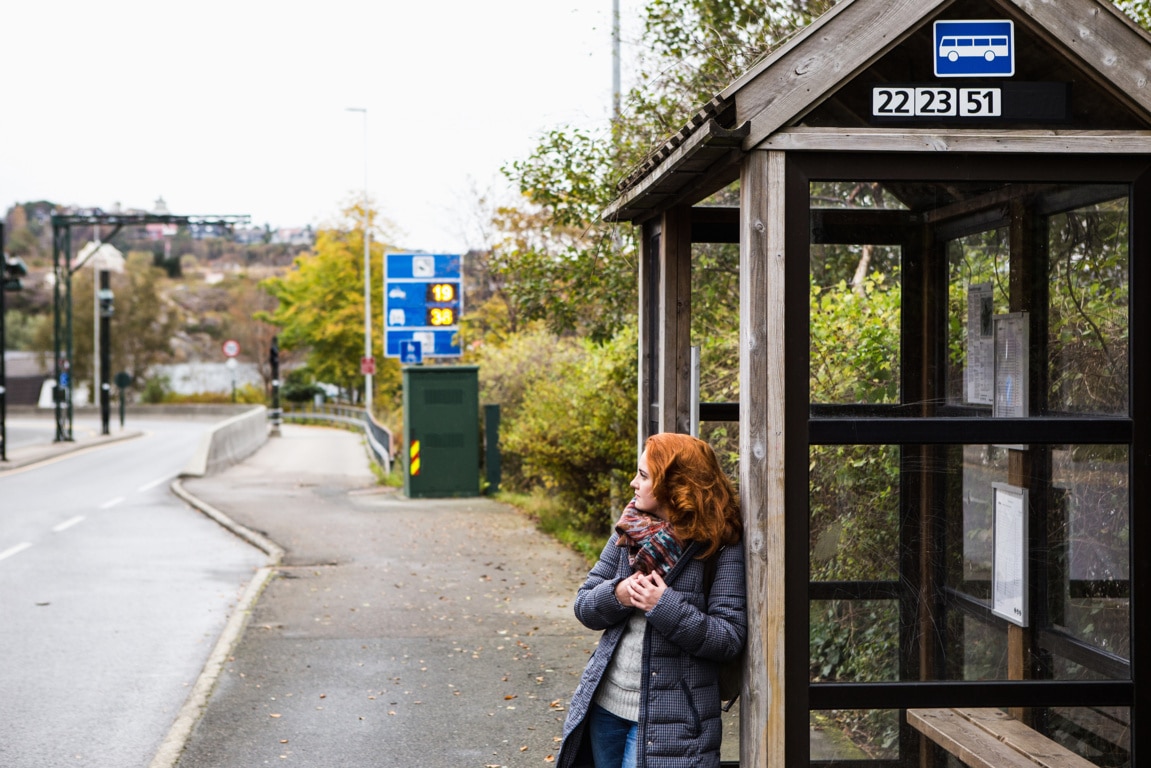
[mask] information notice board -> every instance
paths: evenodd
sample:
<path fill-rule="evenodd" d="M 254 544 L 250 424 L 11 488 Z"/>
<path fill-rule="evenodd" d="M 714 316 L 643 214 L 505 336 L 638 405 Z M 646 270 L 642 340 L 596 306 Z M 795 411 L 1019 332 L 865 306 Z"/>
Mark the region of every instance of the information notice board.
<path fill-rule="evenodd" d="M 1028 527 L 1027 522 L 1028 494 L 1026 489 L 1004 483 L 993 483 L 993 598 L 992 613 L 1020 627 L 1028 627 Z"/>

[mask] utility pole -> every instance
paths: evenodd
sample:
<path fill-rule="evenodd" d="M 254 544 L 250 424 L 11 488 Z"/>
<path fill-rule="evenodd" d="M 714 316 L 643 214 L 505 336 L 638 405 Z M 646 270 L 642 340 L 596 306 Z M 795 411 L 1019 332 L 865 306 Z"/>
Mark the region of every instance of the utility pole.
<path fill-rule="evenodd" d="M 98 336 L 100 343 L 99 403 L 101 418 L 101 434 L 110 435 L 110 386 L 111 352 L 110 324 L 113 313 L 113 296 L 110 286 L 110 271 L 102 268 L 99 272 L 99 288 L 97 292 L 99 311 L 99 327 Z"/>
<path fill-rule="evenodd" d="M 621 115 L 621 82 L 620 69 L 621 53 L 620 30 L 620 17 L 619 0 L 613 0 L 612 7 L 612 63 L 613 69 L 612 92 L 612 116 L 613 128 L 618 122 Z"/>
<path fill-rule="evenodd" d="M 269 352 L 269 359 L 272 381 L 272 396 L 271 427 L 270 436 L 277 437 L 281 435 L 282 409 L 281 411 L 280 392 L 279 355 L 278 336 L 273 336 Z"/>
<path fill-rule="evenodd" d="M 368 413 L 372 411 L 374 362 L 372 353 L 371 332 L 371 283 L 370 260 L 370 220 L 368 208 L 368 140 L 367 107 L 360 108 L 347 108 L 347 111 L 358 112 L 363 115 L 363 199 L 362 206 L 364 253 L 363 257 L 364 283 L 364 349 L 362 366 L 365 378 L 365 407 Z"/>

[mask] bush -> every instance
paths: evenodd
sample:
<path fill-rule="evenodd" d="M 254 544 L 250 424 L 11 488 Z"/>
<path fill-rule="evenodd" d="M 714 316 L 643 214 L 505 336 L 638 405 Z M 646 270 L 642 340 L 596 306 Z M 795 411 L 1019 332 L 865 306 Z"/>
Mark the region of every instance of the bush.
<path fill-rule="evenodd" d="M 500 344 L 484 344 L 469 355 L 469 362 L 477 363 L 481 403 L 500 405 L 501 425 L 501 454 L 502 487 L 511 491 L 526 492 L 537 485 L 538 478 L 525 476 L 522 455 L 509 449 L 505 437 L 514 426 L 526 396 L 537 380 L 554 376 L 557 369 L 577 359 L 583 354 L 579 343 L 573 339 L 559 338 L 544 329 L 541 324 L 535 324 L 524 331 L 509 335 Z"/>
<path fill-rule="evenodd" d="M 530 378 L 500 440 L 505 456 L 514 456 L 520 464 L 518 482 L 520 489 L 540 488 L 559 496 L 566 508 L 570 528 L 590 534 L 606 536 L 616 515 L 631 495 L 627 485 L 636 464 L 636 409 L 635 334 L 623 332 L 602 346 L 586 341 L 574 342 L 570 354 L 562 355 L 539 374 Z"/>
<path fill-rule="evenodd" d="M 324 394 L 324 390 L 316 383 L 310 371 L 305 367 L 293 369 L 286 375 L 281 391 L 282 398 L 289 402 L 313 402 L 316 396 Z"/>
<path fill-rule="evenodd" d="M 156 404 L 165 402 L 171 393 L 170 378 L 164 375 L 157 375 L 146 380 L 140 395 L 140 399 L 143 403 Z"/>

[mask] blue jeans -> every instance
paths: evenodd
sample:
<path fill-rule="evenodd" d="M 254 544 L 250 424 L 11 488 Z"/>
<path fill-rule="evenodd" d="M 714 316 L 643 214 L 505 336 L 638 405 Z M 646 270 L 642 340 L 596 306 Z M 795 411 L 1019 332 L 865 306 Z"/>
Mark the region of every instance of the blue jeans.
<path fill-rule="evenodd" d="M 593 703 L 588 715 L 589 738 L 596 768 L 635 768 L 637 757 L 638 723 L 621 718 Z"/>

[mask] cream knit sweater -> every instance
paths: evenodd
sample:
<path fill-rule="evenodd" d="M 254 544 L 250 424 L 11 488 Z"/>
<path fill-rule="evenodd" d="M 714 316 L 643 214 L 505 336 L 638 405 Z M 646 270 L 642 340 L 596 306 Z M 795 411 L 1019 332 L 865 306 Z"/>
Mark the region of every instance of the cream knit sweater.
<path fill-rule="evenodd" d="M 640 706 L 644 638 L 646 626 L 646 618 L 644 612 L 637 609 L 633 613 L 618 644 L 594 698 L 595 703 L 619 717 L 634 722 L 638 722 Z"/>

